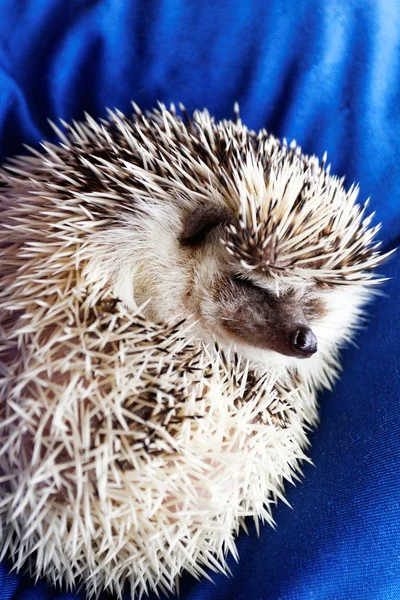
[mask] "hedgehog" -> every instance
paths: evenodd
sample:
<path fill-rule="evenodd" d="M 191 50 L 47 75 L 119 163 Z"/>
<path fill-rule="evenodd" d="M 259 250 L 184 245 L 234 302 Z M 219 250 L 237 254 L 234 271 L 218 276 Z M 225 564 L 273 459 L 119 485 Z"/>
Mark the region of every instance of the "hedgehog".
<path fill-rule="evenodd" d="M 250 131 L 242 122 L 236 105 L 234 120 L 215 121 L 206 110 L 189 113 L 162 105 L 145 114 L 136 105 L 130 118 L 116 109 L 100 122 L 85 114 L 85 121 L 53 126 L 60 140 L 9 161 L 1 171 L 0 315 L 0 550 L 19 568 L 71 589 L 83 586 L 91 597 L 106 589 L 120 598 L 127 589 L 134 599 L 152 591 L 174 593 L 183 572 L 206 578 L 214 571 L 228 572 L 227 553 L 237 558 L 235 539 L 248 518 L 274 525 L 273 505 L 284 496 L 285 484 L 301 479 L 303 461 L 307 461 L 308 433 L 318 422 L 317 393 L 331 386 L 340 369 L 339 352 L 363 320 L 364 308 L 381 280 L 374 272 L 384 259 L 366 205 L 357 205 L 358 186 L 344 187 L 344 180 L 331 175 L 326 160 L 304 154 L 295 142 L 280 141 L 265 131 Z"/>

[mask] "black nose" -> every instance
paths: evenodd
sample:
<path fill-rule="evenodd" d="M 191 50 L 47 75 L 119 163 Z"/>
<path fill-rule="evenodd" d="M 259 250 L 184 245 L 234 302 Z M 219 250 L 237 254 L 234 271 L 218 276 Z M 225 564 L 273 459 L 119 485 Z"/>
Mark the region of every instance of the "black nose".
<path fill-rule="evenodd" d="M 307 327 L 298 327 L 293 333 L 291 337 L 291 342 L 292 348 L 299 357 L 309 357 L 317 351 L 317 339 L 311 329 Z"/>

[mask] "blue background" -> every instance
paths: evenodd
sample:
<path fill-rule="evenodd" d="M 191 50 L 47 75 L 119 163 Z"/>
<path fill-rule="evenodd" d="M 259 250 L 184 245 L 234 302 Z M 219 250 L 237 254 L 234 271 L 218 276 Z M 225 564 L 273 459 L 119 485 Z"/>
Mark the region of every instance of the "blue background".
<path fill-rule="evenodd" d="M 20 0 L 2 0 L 0 7 L 0 156 L 21 152 L 23 142 L 36 146 L 42 138 L 54 138 L 46 118 L 81 119 L 85 110 L 97 117 L 105 115 L 105 105 L 130 112 L 130 99 L 149 109 L 157 102 L 183 101 L 189 110 L 206 107 L 218 118 L 232 117 L 234 101 L 239 101 L 243 120 L 253 128 L 267 127 L 273 134 L 296 139 L 307 153 L 327 153 L 334 172 L 361 183 L 361 199 L 371 196 L 371 206 L 383 223 L 381 238 L 386 249 L 395 246 L 400 232 L 400 6 L 397 0 L 212 0 L 90 0 Z M 321 426 L 312 439 L 311 455 L 316 467 L 306 466 L 304 483 L 287 490 L 294 511 L 280 503 L 275 512 L 278 529 L 263 528 L 259 539 L 251 526 L 249 536 L 243 533 L 238 540 L 240 563 L 230 562 L 234 578 L 215 576 L 216 585 L 184 578 L 180 598 L 195 600 L 400 600 L 400 380 L 400 262 L 399 253 L 380 270 L 392 278 L 370 310 L 370 326 L 357 337 L 358 349 L 352 347 L 343 353 L 344 375 L 334 391 L 321 397 Z M 7 562 L 0 566 L 0 600 L 64 600 L 75 597 L 39 583 L 35 588 L 28 578 L 7 572 Z"/>

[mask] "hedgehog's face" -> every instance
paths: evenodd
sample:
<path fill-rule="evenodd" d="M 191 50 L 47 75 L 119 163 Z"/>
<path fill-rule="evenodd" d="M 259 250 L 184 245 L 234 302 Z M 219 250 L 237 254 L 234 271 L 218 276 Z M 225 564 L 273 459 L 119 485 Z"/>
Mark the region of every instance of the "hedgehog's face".
<path fill-rule="evenodd" d="M 205 330 L 225 342 L 233 342 L 240 347 L 251 349 L 253 358 L 258 353 L 253 350 L 272 351 L 288 357 L 309 358 L 318 352 L 320 333 L 326 342 L 329 332 L 322 329 L 327 320 L 334 323 L 331 337 L 335 337 L 341 326 L 346 327 L 348 319 L 344 312 L 341 324 L 337 295 L 332 306 L 333 293 L 322 290 L 312 281 L 277 278 L 252 270 L 244 269 L 240 263 L 226 253 L 219 239 L 225 236 L 227 216 L 223 209 L 214 208 L 210 209 L 202 207 L 192 213 L 185 222 L 180 242 L 187 255 L 187 260 L 192 266 L 186 297 L 186 310 L 193 313 Z"/>
<path fill-rule="evenodd" d="M 211 293 L 208 298 L 204 295 L 199 307 L 202 318 L 207 321 L 211 316 L 215 321 L 215 328 L 221 333 L 237 342 L 265 350 L 272 350 L 284 355 L 299 358 L 308 358 L 317 352 L 318 343 L 312 328 L 312 322 L 324 308 L 323 303 L 302 286 L 297 288 L 289 284 L 249 274 L 244 274 L 242 269 L 233 269 L 231 264 L 228 269 L 219 273 L 210 286 Z"/>

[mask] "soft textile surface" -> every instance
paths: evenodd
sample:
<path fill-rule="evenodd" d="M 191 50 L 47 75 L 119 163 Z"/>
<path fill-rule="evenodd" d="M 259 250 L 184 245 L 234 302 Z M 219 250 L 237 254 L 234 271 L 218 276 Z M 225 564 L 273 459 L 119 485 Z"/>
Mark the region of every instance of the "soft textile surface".
<path fill-rule="evenodd" d="M 384 223 L 382 238 L 386 247 L 393 246 L 400 231 L 400 209 L 398 189 L 400 185 L 400 11 L 397 0 L 270 0 L 217 2 L 213 0 L 131 0 L 24 0 L 4 0 L 0 4 L 0 150 L 2 156 L 22 151 L 22 143 L 37 145 L 41 138 L 53 136 L 46 120 L 81 118 L 85 110 L 96 116 L 105 116 L 104 105 L 129 111 L 131 98 L 146 109 L 158 101 L 184 102 L 188 109 L 206 107 L 219 118 L 231 116 L 234 101 L 239 100 L 244 121 L 253 128 L 266 127 L 276 135 L 296 138 L 306 152 L 321 155 L 326 148 L 335 173 L 360 182 L 362 200 L 371 195 L 371 205 Z M 238 541 L 240 564 L 230 561 L 234 578 L 214 577 L 216 585 L 185 578 L 181 590 L 181 598 L 227 600 L 398 600 L 400 596 L 400 495 L 399 416 L 400 324 L 400 259 L 397 255 L 382 270 L 393 278 L 384 288 L 389 297 L 380 297 L 370 310 L 372 324 L 356 339 L 360 349 L 352 348 L 344 352 L 344 375 L 334 392 L 321 398 L 321 427 L 313 437 L 311 455 L 316 467 L 305 466 L 305 482 L 287 491 L 293 511 L 282 504 L 274 511 L 278 529 L 263 528 L 259 540 L 251 526 L 249 538 L 243 533 Z M 40 582 L 36 587 L 27 577 L 7 573 L 7 563 L 0 565 L 0 600 L 70 600 L 76 596 L 59 592 Z"/>

